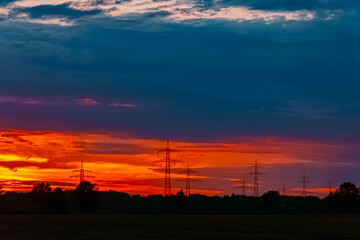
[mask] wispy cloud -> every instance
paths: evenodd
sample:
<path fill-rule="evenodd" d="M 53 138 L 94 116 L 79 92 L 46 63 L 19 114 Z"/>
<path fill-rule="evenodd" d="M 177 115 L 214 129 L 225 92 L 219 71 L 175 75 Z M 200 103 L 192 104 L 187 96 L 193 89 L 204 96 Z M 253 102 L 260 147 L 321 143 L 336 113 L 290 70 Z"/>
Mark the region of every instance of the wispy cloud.
<path fill-rule="evenodd" d="M 54 100 L 35 98 L 4 95 L 0 95 L 0 104 L 16 104 L 32 106 L 73 106 L 92 107 L 96 106 L 126 108 L 133 108 L 137 106 L 132 103 L 121 102 L 107 101 L 99 101 L 93 98 L 79 98 L 73 99 L 59 98 Z"/>
<path fill-rule="evenodd" d="M 134 104 L 125 103 L 113 102 L 114 103 L 110 103 L 109 106 L 114 107 L 126 107 L 133 108 L 137 106 Z"/>
<path fill-rule="evenodd" d="M 14 103 L 18 104 L 31 105 L 38 105 L 43 103 L 39 100 L 33 98 L 23 97 L 12 96 L 4 95 L 0 95 L 0 104 L 12 104 Z"/>
<path fill-rule="evenodd" d="M 0 6 L 0 17 L 5 17 L 9 15 L 10 11 L 10 9 L 8 8 L 1 8 Z"/>
<path fill-rule="evenodd" d="M 90 98 L 79 98 L 81 99 L 76 99 L 76 103 L 79 105 L 84 106 L 94 106 L 99 105 L 99 102 L 94 99 Z"/>
<path fill-rule="evenodd" d="M 26 18 L 22 18 L 18 20 L 20 21 L 32 23 L 42 24 L 49 25 L 56 25 L 64 27 L 72 26 L 74 25 L 74 21 L 70 21 L 69 19 L 63 18 L 50 18 L 36 19 Z"/>
<path fill-rule="evenodd" d="M 84 12 L 89 11 L 99 10 L 102 16 L 115 17 L 136 17 L 136 15 L 150 14 L 154 14 L 165 21 L 180 22 L 192 20 L 224 20 L 241 22 L 244 21 L 263 21 L 267 23 L 282 21 L 299 21 L 310 20 L 315 17 L 315 13 L 307 10 L 286 11 L 266 10 L 254 10 L 244 6 L 226 6 L 215 3 L 211 8 L 203 9 L 196 1 L 190 0 L 175 0 L 161 1 L 143 0 L 121 1 L 72 0 L 22 0 L 11 3 L 1 11 L 8 16 L 9 12 L 18 9 L 29 9 L 41 6 L 56 6 L 66 4 L 68 8 Z M 13 20 L 20 21 L 25 21 L 33 23 L 46 24 L 55 24 L 61 26 L 71 26 L 75 23 L 65 17 L 50 17 L 46 16 L 46 11 L 44 11 L 44 18 L 19 18 L 20 15 L 13 14 Z M 61 16 L 61 11 L 57 14 Z M 157 13 L 167 13 L 165 14 L 156 14 Z"/>
<path fill-rule="evenodd" d="M 199 9 L 194 1 L 179 1 L 175 0 L 165 1 L 135 0 L 131 1 L 125 1 L 117 4 L 115 1 L 110 1 L 104 4 L 96 4 L 96 1 L 72 1 L 69 7 L 80 10 L 88 10 L 101 9 L 106 15 L 115 17 L 128 15 L 134 13 L 145 14 L 143 13 L 166 12 L 170 13 L 165 18 L 176 21 L 180 21 L 198 19 L 219 19 L 239 21 L 252 21 L 261 20 L 269 22 L 279 20 L 309 20 L 314 18 L 314 14 L 308 11 L 272 11 L 252 10 L 245 7 L 224 7 L 216 6 L 212 9 L 205 10 Z"/>

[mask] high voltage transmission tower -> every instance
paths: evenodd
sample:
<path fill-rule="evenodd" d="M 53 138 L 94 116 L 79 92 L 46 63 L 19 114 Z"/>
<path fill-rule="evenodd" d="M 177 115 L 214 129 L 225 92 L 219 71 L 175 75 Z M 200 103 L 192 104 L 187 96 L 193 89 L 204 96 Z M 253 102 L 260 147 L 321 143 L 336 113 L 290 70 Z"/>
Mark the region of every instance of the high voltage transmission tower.
<path fill-rule="evenodd" d="M 86 170 L 84 169 L 84 165 L 83 160 L 81 160 L 81 164 L 80 169 L 75 170 L 72 172 L 78 172 L 79 174 L 71 176 L 69 177 L 79 177 L 79 183 L 83 182 L 84 180 L 85 182 L 85 178 L 95 178 L 95 176 L 85 175 L 85 173 L 89 172 L 93 172 L 90 170 Z"/>
<path fill-rule="evenodd" d="M 241 195 L 246 195 L 246 189 L 250 187 L 247 186 L 248 181 L 245 174 L 244 176 L 243 174 L 243 177 L 240 181 L 241 185 L 240 189 L 241 187 Z"/>
<path fill-rule="evenodd" d="M 188 165 L 186 170 L 179 171 L 178 173 L 181 174 L 186 174 L 186 179 L 181 179 L 177 181 L 186 181 L 186 185 L 185 194 L 186 196 L 190 196 L 191 188 L 191 182 L 200 182 L 200 180 L 194 179 L 192 177 L 193 174 L 197 174 L 199 173 L 198 171 L 194 171 L 190 169 L 189 164 Z"/>
<path fill-rule="evenodd" d="M 329 180 L 328 185 L 328 189 L 329 197 L 332 193 L 332 191 L 333 185 L 332 187 L 332 182 L 333 181 Z"/>
<path fill-rule="evenodd" d="M 281 189 L 282 195 L 285 196 L 286 196 L 286 188 L 285 183 Z"/>
<path fill-rule="evenodd" d="M 311 183 L 307 181 L 308 177 L 307 175 L 306 177 L 305 171 L 301 177 L 301 181 L 299 183 L 303 184 L 302 185 L 302 194 L 305 198 L 307 194 L 308 193 L 307 188 L 307 183 Z"/>
<path fill-rule="evenodd" d="M 167 144 L 166 148 L 159 151 L 158 152 L 158 157 L 159 157 L 161 153 L 165 153 L 165 159 L 160 160 L 156 161 L 153 162 L 153 166 L 158 165 L 161 167 L 165 164 L 165 168 L 164 191 L 164 195 L 167 196 L 171 195 L 171 164 L 172 162 L 175 167 L 176 163 L 182 163 L 182 161 L 171 159 L 171 152 L 177 152 L 175 153 L 179 152 L 175 150 L 170 148 L 169 144 L 169 140 L 167 140 Z"/>
<path fill-rule="evenodd" d="M 249 168 L 253 171 L 252 172 L 248 174 L 254 176 L 253 189 L 254 192 L 253 193 L 254 197 L 258 197 L 259 195 L 259 175 L 264 175 L 264 173 L 259 172 L 259 169 L 263 167 L 259 165 L 258 164 L 257 160 L 255 160 L 255 164 Z"/>

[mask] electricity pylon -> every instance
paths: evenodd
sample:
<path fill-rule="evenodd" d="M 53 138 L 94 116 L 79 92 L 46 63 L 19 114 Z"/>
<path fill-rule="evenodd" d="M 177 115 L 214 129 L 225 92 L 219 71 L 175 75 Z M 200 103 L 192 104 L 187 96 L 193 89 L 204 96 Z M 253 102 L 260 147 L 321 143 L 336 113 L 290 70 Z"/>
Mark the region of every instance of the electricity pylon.
<path fill-rule="evenodd" d="M 311 183 L 307 181 L 308 177 L 307 175 L 306 177 L 305 171 L 301 177 L 301 181 L 299 183 L 303 184 L 302 185 L 302 194 L 305 198 L 307 194 L 308 193 L 307 190 L 307 183 Z"/>
<path fill-rule="evenodd" d="M 282 195 L 285 196 L 286 196 L 286 188 L 285 183 L 281 189 Z"/>
<path fill-rule="evenodd" d="M 181 174 L 186 174 L 186 177 L 187 178 L 178 180 L 179 181 L 186 181 L 186 185 L 185 194 L 186 196 L 190 196 L 191 188 L 191 182 L 200 182 L 200 180 L 194 179 L 192 177 L 193 174 L 197 174 L 199 173 L 198 171 L 194 171 L 190 169 L 189 164 L 188 165 L 186 170 L 179 171 L 178 173 Z"/>
<path fill-rule="evenodd" d="M 332 182 L 333 181 L 329 180 L 328 185 L 328 189 L 329 197 L 332 193 Z"/>
<path fill-rule="evenodd" d="M 243 178 L 240 180 L 241 184 L 241 188 L 240 186 L 241 190 L 241 195 L 245 195 L 244 196 L 246 195 L 246 189 L 249 188 L 251 188 L 247 186 L 248 181 L 245 174 L 244 176 L 243 174 Z"/>
<path fill-rule="evenodd" d="M 259 195 L 259 175 L 264 175 L 264 173 L 259 172 L 259 169 L 264 167 L 260 166 L 262 165 L 258 165 L 257 160 L 256 158 L 255 163 L 255 164 L 249 168 L 253 171 L 248 175 L 252 175 L 254 176 L 253 189 L 254 192 L 253 193 L 254 197 L 258 197 Z"/>
<path fill-rule="evenodd" d="M 182 161 L 171 159 L 171 152 L 179 152 L 175 150 L 170 148 L 169 144 L 169 140 L 167 140 L 167 144 L 166 148 L 159 151 L 158 152 L 158 158 L 160 155 L 160 153 L 165 153 L 165 159 L 160 160 L 156 161 L 153 162 L 153 166 L 158 165 L 162 166 L 165 162 L 165 169 L 164 190 L 164 195 L 167 196 L 171 195 L 171 164 L 172 162 L 174 167 L 176 164 L 177 163 L 182 163 Z"/>
<path fill-rule="evenodd" d="M 90 170 L 86 170 L 84 169 L 84 165 L 83 160 L 81 160 L 81 164 L 80 169 L 75 170 L 72 172 L 78 172 L 79 174 L 71 176 L 69 177 L 79 177 L 79 183 L 83 183 L 81 182 L 85 181 L 85 178 L 95 178 L 95 176 L 86 175 L 85 173 L 89 172 L 93 172 Z"/>

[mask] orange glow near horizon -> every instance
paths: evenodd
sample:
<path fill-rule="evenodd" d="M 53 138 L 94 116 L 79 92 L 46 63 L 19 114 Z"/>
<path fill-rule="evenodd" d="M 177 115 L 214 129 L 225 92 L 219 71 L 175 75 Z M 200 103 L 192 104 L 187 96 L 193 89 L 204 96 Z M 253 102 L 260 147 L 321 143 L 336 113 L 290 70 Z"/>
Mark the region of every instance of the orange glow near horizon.
<path fill-rule="evenodd" d="M 157 151 L 164 148 L 164 140 L 148 139 L 141 139 L 123 135 L 98 134 L 84 133 L 76 134 L 56 132 L 34 132 L 15 130 L 10 130 L 0 133 L 0 178 L 3 183 L 4 189 L 10 191 L 29 191 L 34 183 L 42 181 L 50 182 L 53 187 L 61 187 L 65 189 L 74 189 L 79 180 L 69 177 L 77 174 L 72 171 L 79 169 L 80 161 L 84 160 L 85 168 L 91 171 L 90 175 L 97 177 L 87 179 L 97 183 L 100 190 L 112 190 L 145 195 L 163 193 L 163 173 L 153 168 L 153 161 L 159 160 Z M 286 142 L 273 139 L 260 139 L 246 142 L 220 143 L 198 143 L 175 141 L 171 141 L 171 147 L 180 151 L 172 157 L 184 162 L 185 167 L 188 163 L 193 168 L 199 170 L 200 174 L 196 177 L 205 179 L 208 184 L 193 185 L 192 193 L 198 193 L 210 195 L 215 195 L 224 193 L 222 186 L 227 183 L 235 189 L 238 184 L 234 179 L 217 175 L 217 169 L 232 169 L 243 168 L 247 169 L 255 159 L 261 159 L 261 165 L 281 165 L 303 163 L 309 162 L 307 158 L 295 153 L 301 152 L 306 149 L 326 154 L 331 150 L 325 145 L 301 141 L 290 141 Z M 175 181 L 184 177 L 176 172 L 182 166 L 178 166 L 172 170 L 174 193 L 183 187 L 183 183 Z M 215 169 L 211 174 L 205 172 Z"/>

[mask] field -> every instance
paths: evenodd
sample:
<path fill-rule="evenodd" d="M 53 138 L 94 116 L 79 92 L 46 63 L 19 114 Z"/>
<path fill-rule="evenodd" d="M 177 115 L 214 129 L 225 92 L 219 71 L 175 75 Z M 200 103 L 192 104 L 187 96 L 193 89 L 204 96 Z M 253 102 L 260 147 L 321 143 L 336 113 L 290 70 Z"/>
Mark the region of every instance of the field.
<path fill-rule="evenodd" d="M 141 239 L 211 239 L 283 239 L 315 239 L 328 240 L 360 239 L 360 215 L 354 215 L 114 215 L 101 215 L 96 214 L 92 215 L 0 215 L 0 240 L 15 239 L 32 239 L 36 240 L 67 239 L 130 239 L 134 240 Z"/>

